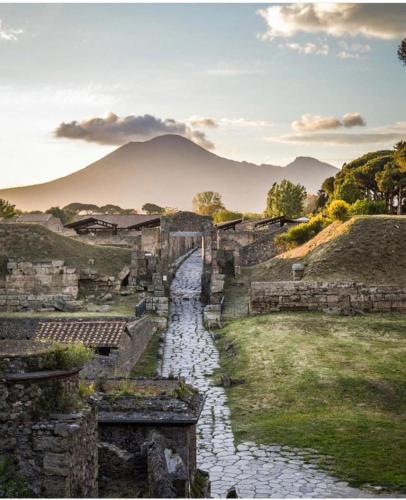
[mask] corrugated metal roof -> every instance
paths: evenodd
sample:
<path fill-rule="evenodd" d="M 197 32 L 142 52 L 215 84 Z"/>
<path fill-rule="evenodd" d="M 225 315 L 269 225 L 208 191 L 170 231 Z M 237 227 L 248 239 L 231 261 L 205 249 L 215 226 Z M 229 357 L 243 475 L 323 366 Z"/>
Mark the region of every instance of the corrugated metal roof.
<path fill-rule="evenodd" d="M 44 340 L 65 343 L 81 342 L 88 347 L 118 347 L 120 342 L 121 337 L 125 331 L 127 323 L 126 321 L 51 321 L 47 322 L 40 322 L 37 327 L 34 340 Z"/>

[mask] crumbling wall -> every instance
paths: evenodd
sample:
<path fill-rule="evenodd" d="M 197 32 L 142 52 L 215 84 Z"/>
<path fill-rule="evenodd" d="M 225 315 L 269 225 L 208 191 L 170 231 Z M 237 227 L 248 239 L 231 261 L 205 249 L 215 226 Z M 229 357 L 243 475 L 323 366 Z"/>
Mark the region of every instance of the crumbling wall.
<path fill-rule="evenodd" d="M 252 282 L 250 293 L 250 313 L 254 314 L 281 311 L 328 311 L 340 313 L 365 312 L 401 312 L 406 313 L 406 289 L 393 285 L 370 285 L 352 282 L 329 282 L 284 281 L 280 282 Z"/>
<path fill-rule="evenodd" d="M 107 378 L 105 377 L 129 376 L 134 366 L 141 356 L 157 328 L 155 324 L 146 317 L 127 323 L 127 333 L 123 334 L 118 349 L 111 349 L 109 355 L 105 355 L 95 354 L 91 360 L 87 363 L 81 371 L 81 377 L 85 378 L 94 379 Z"/>
<path fill-rule="evenodd" d="M 16 462 L 18 475 L 22 477 L 34 497 L 97 497 L 97 424 L 95 411 L 86 405 L 74 406 L 78 393 L 78 377 L 77 370 L 72 372 L 48 371 L 41 368 L 46 359 L 46 353 L 27 357 L 12 355 L 2 357 L 0 379 L 0 451 Z"/>
<path fill-rule="evenodd" d="M 58 299 L 71 300 L 76 300 L 78 293 L 78 273 L 76 269 L 65 266 L 63 260 L 55 260 L 47 262 L 36 263 L 24 261 L 18 261 L 10 260 L 7 264 L 7 274 L 3 285 L 0 289 L 0 311 L 13 311 L 17 310 L 44 307 L 51 305 Z"/>

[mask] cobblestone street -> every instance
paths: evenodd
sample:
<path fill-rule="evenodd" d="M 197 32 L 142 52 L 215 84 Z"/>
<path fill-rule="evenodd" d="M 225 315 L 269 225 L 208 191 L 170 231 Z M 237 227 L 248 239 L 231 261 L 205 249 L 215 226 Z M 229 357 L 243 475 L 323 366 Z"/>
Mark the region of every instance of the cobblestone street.
<path fill-rule="evenodd" d="M 303 459 L 303 451 L 281 446 L 256 445 L 252 442 L 245 442 L 235 447 L 230 420 L 230 414 L 224 389 L 213 385 L 210 376 L 218 365 L 219 355 L 209 332 L 202 325 L 202 306 L 200 300 L 202 261 L 199 253 L 195 252 L 183 264 L 179 269 L 171 287 L 171 315 L 170 322 L 166 335 L 162 368 L 162 376 L 181 375 L 206 395 L 206 403 L 198 425 L 198 467 L 210 473 L 213 497 L 224 497 L 230 487 L 236 486 L 239 497 L 252 497 L 261 498 L 274 497 L 283 498 L 306 497 L 371 497 L 368 493 L 356 489 L 320 470 L 312 463 Z"/>

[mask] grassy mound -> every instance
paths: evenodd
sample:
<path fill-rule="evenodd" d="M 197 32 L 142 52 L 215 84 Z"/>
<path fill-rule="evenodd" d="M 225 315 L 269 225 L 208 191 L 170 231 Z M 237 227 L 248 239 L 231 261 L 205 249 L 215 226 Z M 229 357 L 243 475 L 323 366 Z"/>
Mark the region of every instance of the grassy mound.
<path fill-rule="evenodd" d="M 371 315 L 359 317 L 332 317 L 316 313 L 290 313 L 265 315 L 232 322 L 218 332 L 222 368 L 232 380 L 244 381 L 227 389 L 233 427 L 239 441 L 253 440 L 259 443 L 276 444 L 315 449 L 323 466 L 328 466 L 326 457 L 333 457 L 333 472 L 356 485 L 368 483 L 406 491 L 406 368 L 404 361 L 406 353 L 406 317 L 401 315 Z"/>
<path fill-rule="evenodd" d="M 94 268 L 102 275 L 117 275 L 125 265 L 130 264 L 130 250 L 113 247 L 97 246 L 84 243 L 51 231 L 41 225 L 31 224 L 0 224 L 0 276 L 5 276 L 7 257 L 23 258 L 33 262 L 56 259 L 64 260 L 66 265 L 81 269 L 89 267 L 89 260 L 94 259 Z"/>
<path fill-rule="evenodd" d="M 324 280 L 359 281 L 367 283 L 382 284 L 394 283 L 406 286 L 406 216 L 357 216 L 344 223 L 335 222 L 322 231 L 310 241 L 292 250 L 279 255 L 268 261 L 258 265 L 243 269 L 243 280 L 247 282 L 256 281 L 280 281 L 292 279 L 291 267 L 294 262 L 300 261 L 306 264 L 304 280 L 311 281 Z"/>

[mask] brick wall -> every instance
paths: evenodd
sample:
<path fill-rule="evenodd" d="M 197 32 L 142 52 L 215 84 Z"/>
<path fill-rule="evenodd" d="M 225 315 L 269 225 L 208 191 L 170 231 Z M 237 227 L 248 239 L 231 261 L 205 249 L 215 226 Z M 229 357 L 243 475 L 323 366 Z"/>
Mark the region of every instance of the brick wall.
<path fill-rule="evenodd" d="M 254 314 L 281 311 L 330 311 L 340 313 L 348 313 L 360 311 L 365 312 L 406 312 L 406 289 L 392 285 L 370 285 L 352 282 L 327 282 L 285 281 L 283 282 L 252 282 L 250 293 L 250 313 Z"/>

